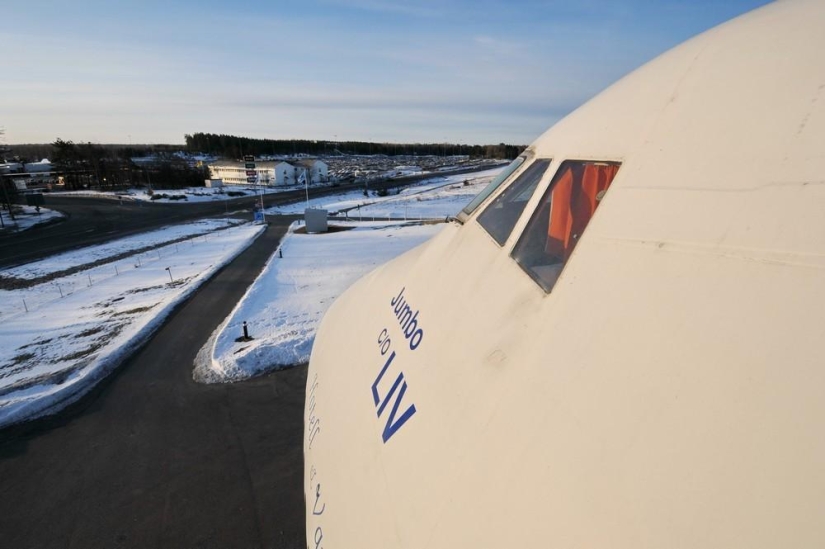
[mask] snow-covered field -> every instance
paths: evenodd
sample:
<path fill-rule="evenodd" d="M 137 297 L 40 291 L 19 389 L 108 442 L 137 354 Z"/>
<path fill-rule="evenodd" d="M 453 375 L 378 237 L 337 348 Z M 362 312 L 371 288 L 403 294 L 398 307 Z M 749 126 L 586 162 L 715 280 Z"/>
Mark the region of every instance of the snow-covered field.
<path fill-rule="evenodd" d="M 166 227 L 162 229 L 146 232 L 98 245 L 62 253 L 31 263 L 16 267 L 0 270 L 0 288 L 4 280 L 15 279 L 29 280 L 78 270 L 78 268 L 88 269 L 99 263 L 106 263 L 103 268 L 85 273 L 96 277 L 100 272 L 104 276 L 115 273 L 115 265 L 119 265 L 121 270 L 126 266 L 140 263 L 147 258 L 151 260 L 157 253 L 153 249 L 162 244 L 172 244 L 176 241 L 187 240 L 194 243 L 193 237 L 200 236 L 207 238 L 210 233 L 244 223 L 233 219 L 209 219 Z M 116 258 L 123 256 L 125 263 L 115 263 Z M 0 311 L 0 320 L 4 312 Z"/>
<path fill-rule="evenodd" d="M 194 373 L 195 380 L 211 383 L 242 380 L 267 371 L 308 361 L 317 326 L 325 311 L 342 292 L 359 278 L 377 266 L 427 240 L 441 230 L 444 224 L 396 223 L 339 223 L 335 225 L 352 229 L 308 236 L 291 231 L 282 243 L 283 258 L 274 253 L 267 266 L 232 313 L 216 331 L 199 354 Z M 249 341 L 235 341 L 242 335 L 244 320 L 253 339 Z"/>
<path fill-rule="evenodd" d="M 318 324 L 331 303 L 354 282 L 377 266 L 426 241 L 443 228 L 443 224 L 429 224 L 394 222 L 355 223 L 359 216 L 351 210 L 348 221 L 335 220 L 333 226 L 357 227 L 353 230 L 314 235 L 299 234 L 291 231 L 282 244 L 283 258 L 275 255 L 230 316 L 222 323 L 202 349 L 195 364 L 194 379 L 207 383 L 237 381 L 272 370 L 308 361 Z M 364 216 L 408 218 L 425 218 L 442 220 L 457 213 L 501 171 L 502 167 L 482 172 L 434 178 L 403 190 L 400 194 L 371 200 L 373 204 L 361 207 Z M 311 200 L 309 206 L 338 211 L 363 203 L 362 193 L 345 193 L 340 195 Z M 306 206 L 306 202 L 282 208 L 270 209 L 271 213 L 300 213 Z M 242 335 L 244 320 L 253 339 L 249 341 L 235 341 Z"/>
<path fill-rule="evenodd" d="M 0 231 L 20 231 L 28 229 L 38 224 L 50 222 L 65 217 L 59 212 L 43 208 L 38 212 L 34 206 L 15 206 L 14 218 L 13 220 L 8 211 L 0 209 L 0 219 L 2 219 L 2 227 L 0 227 Z"/>
<path fill-rule="evenodd" d="M 272 194 L 304 188 L 295 186 L 283 187 L 267 187 L 230 185 L 220 188 L 193 187 L 180 189 L 155 189 L 150 192 L 146 189 L 134 188 L 124 192 L 98 191 L 64 191 L 49 193 L 55 196 L 82 196 L 123 200 L 164 203 L 186 203 L 224 201 L 231 201 L 232 199 L 263 194 Z"/>
<path fill-rule="evenodd" d="M 232 226 L 236 221 L 217 221 L 179 226 L 126 239 L 109 245 L 97 246 L 58 256 L 12 270 L 14 278 L 8 276 L 9 271 L 1 271 L 0 286 L 22 288 L 0 290 L 0 427 L 59 409 L 84 394 L 157 329 L 172 309 L 223 265 L 247 247 L 262 230 L 264 226 L 247 224 Z M 124 257 L 122 251 L 130 249 L 152 249 Z M 37 282 L 43 276 L 54 279 Z"/>
<path fill-rule="evenodd" d="M 416 185 L 403 188 L 400 193 L 382 197 L 374 196 L 371 191 L 368 197 L 364 196 L 363 191 L 354 191 L 332 196 L 310 199 L 308 204 L 310 208 L 327 209 L 331 215 L 337 214 L 352 219 L 392 218 L 397 219 L 443 219 L 447 216 L 455 215 L 501 171 L 502 167 L 473 173 L 448 176 L 440 176 L 428 179 Z M 308 203 L 303 201 L 292 205 L 269 208 L 266 213 L 277 214 L 302 214 Z"/>

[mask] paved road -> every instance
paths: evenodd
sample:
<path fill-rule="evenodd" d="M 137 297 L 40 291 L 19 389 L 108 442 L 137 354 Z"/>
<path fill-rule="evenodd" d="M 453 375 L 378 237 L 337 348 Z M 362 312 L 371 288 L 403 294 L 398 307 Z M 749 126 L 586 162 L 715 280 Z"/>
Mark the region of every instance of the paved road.
<path fill-rule="evenodd" d="M 239 199 L 230 203 L 162 204 L 131 202 L 120 203 L 110 199 L 46 196 L 46 207 L 59 210 L 68 216 L 64 221 L 37 227 L 18 233 L 0 233 L 0 267 L 6 267 L 30 261 L 73 248 L 95 244 L 171 224 L 212 216 L 225 216 L 227 212 L 235 211 L 245 218 L 251 220 L 251 209 L 255 198 Z"/>
<path fill-rule="evenodd" d="M 0 231 L 0 268 L 10 267 L 74 248 L 95 244 L 167 225 L 210 216 L 224 216 L 232 211 L 247 219 L 252 219 L 251 208 L 260 202 L 260 196 L 252 196 L 225 201 L 185 204 L 163 204 L 126 201 L 120 202 L 110 199 L 56 196 L 45 194 L 46 207 L 59 210 L 69 216 L 65 221 L 47 226 L 40 226 L 18 233 Z M 436 174 L 417 175 L 390 180 L 369 182 L 369 189 L 392 188 L 408 185 L 440 175 L 452 175 L 490 169 L 489 165 Z M 265 207 L 299 202 L 305 199 L 305 189 L 300 189 L 264 195 Z M 309 188 L 308 193 L 310 198 L 335 194 L 351 190 L 363 189 L 363 184 L 352 183 L 335 187 L 327 186 Z"/>
<path fill-rule="evenodd" d="M 199 547 L 258 548 L 304 548 L 305 544 L 302 443 L 306 365 L 246 382 L 231 385 L 201 386 L 191 380 L 192 363 L 199 348 L 244 293 L 282 237 L 291 218 L 274 217 L 269 230 L 182 306 L 146 346 L 97 389 L 62 415 L 0 432 L 0 547 L 21 548 Z M 251 207 L 252 198 L 224 204 L 141 204 L 95 199 L 49 197 L 47 206 L 68 212 L 69 221 L 16 234 L 0 235 L 0 268 L 75 247 L 97 243 L 168 224 Z M 301 200 L 301 191 L 267 196 L 266 205 Z M 346 187 L 310 190 L 311 196 L 343 191 Z M 401 182 L 387 182 L 377 186 L 395 186 Z"/>
<path fill-rule="evenodd" d="M 29 262 L 68 250 L 100 243 L 168 225 L 209 217 L 238 217 L 252 221 L 252 209 L 260 203 L 260 196 L 250 196 L 231 200 L 185 204 L 163 204 L 84 197 L 73 197 L 46 195 L 46 207 L 60 211 L 67 216 L 63 221 L 39 226 L 20 232 L 0 231 L 0 269 Z M 303 201 L 306 193 L 301 189 L 264 195 L 264 203 L 266 207 Z M 352 186 L 342 186 L 337 188 L 319 187 L 309 190 L 310 198 L 339 192 Z"/>
<path fill-rule="evenodd" d="M 286 230 L 286 220 L 272 226 L 248 249 L 182 306 L 144 349 L 127 362 L 113 378 L 61 418 L 46 420 L 0 434 L 0 546 L 13 548 L 226 547 L 305 547 L 302 481 L 302 420 L 306 366 L 285 370 L 250 382 L 217 386 L 201 386 L 191 381 L 192 362 L 198 349 L 247 288 Z"/>

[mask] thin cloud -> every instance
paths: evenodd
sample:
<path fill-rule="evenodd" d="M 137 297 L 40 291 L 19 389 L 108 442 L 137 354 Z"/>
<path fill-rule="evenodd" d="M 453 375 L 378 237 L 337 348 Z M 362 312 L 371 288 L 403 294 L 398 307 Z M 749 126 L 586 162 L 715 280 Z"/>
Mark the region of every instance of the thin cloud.
<path fill-rule="evenodd" d="M 428 4 L 424 2 L 420 2 L 412 3 L 400 1 L 386 0 L 348 0 L 344 1 L 332 0 L 326 0 L 321 3 L 350 9 L 383 14 L 388 14 L 417 17 L 418 18 L 434 18 L 443 16 L 446 11 L 442 8 L 443 4 Z"/>

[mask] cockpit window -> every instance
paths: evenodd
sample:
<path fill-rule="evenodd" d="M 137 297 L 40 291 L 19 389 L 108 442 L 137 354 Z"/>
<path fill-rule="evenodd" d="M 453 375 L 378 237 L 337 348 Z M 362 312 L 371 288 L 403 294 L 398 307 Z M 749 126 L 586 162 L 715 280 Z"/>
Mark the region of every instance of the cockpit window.
<path fill-rule="evenodd" d="M 616 163 L 566 161 L 560 167 L 515 247 L 512 256 L 520 265 L 546 292 L 550 292 L 572 252 L 615 176 L 620 165 Z"/>
<path fill-rule="evenodd" d="M 478 206 L 485 200 L 513 173 L 526 161 L 526 156 L 519 156 L 505 168 L 468 204 L 463 209 L 459 214 L 458 219 L 463 222 L 469 215 L 473 213 Z"/>
<path fill-rule="evenodd" d="M 478 217 L 478 221 L 497 242 L 502 246 L 507 239 L 529 200 L 532 196 L 539 182 L 546 171 L 551 161 L 550 159 L 538 159 L 529 166 L 497 197 L 487 207 Z"/>

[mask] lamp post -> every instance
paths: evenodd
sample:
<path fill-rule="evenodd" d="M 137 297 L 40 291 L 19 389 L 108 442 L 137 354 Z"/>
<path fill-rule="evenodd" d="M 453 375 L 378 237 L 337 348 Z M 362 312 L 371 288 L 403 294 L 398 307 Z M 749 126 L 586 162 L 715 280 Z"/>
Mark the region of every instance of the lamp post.
<path fill-rule="evenodd" d="M 258 189 L 260 194 L 261 214 L 261 219 L 263 223 L 266 223 L 264 210 L 263 189 L 262 185 L 263 183 L 260 172 L 256 168 L 255 158 L 254 155 L 244 155 L 244 160 L 247 179 L 247 183 L 253 183 Z"/>
<path fill-rule="evenodd" d="M 260 196 L 262 223 L 266 224 L 265 213 L 263 195 L 263 188 L 258 175 L 259 186 L 260 190 Z"/>
<path fill-rule="evenodd" d="M 309 206 L 308 185 L 309 173 L 309 169 L 305 169 L 304 174 L 305 183 L 306 203 L 306 207 L 308 210 Z"/>
<path fill-rule="evenodd" d="M 166 267 L 165 270 L 167 270 L 169 274 L 170 278 L 170 282 L 173 282 L 173 277 L 171 272 L 171 268 L 170 267 Z"/>

